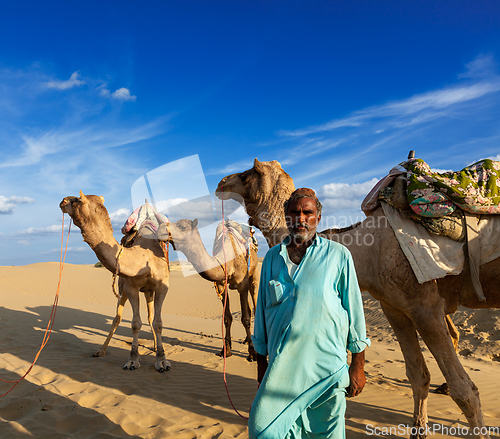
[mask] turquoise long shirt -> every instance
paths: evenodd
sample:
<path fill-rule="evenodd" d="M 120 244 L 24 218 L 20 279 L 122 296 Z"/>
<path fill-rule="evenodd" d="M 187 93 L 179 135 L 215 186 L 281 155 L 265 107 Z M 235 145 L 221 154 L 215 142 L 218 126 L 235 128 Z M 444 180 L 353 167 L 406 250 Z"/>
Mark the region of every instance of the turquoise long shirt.
<path fill-rule="evenodd" d="M 291 279 L 285 261 L 287 238 L 282 243 L 270 249 L 263 261 L 255 319 L 253 341 L 254 348 L 260 355 L 269 355 L 269 364 L 252 406 L 248 425 L 250 438 L 269 439 L 284 438 L 304 411 L 309 408 L 325 394 L 340 384 L 344 389 L 348 384 L 347 349 L 354 353 L 362 352 L 371 343 L 367 337 L 361 296 L 350 251 L 341 244 L 316 236 Z M 323 413 L 318 409 L 318 417 Z"/>

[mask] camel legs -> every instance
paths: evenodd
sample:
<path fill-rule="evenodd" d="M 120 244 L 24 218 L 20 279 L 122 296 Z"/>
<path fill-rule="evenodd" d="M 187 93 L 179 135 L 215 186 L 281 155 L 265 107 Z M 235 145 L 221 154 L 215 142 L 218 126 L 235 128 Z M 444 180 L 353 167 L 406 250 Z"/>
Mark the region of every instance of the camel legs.
<path fill-rule="evenodd" d="M 254 312 L 255 312 L 257 299 L 258 289 L 258 281 L 255 276 L 256 275 L 253 275 L 249 277 L 249 291 L 251 299 L 252 299 L 253 307 Z"/>
<path fill-rule="evenodd" d="M 217 282 L 215 283 L 217 291 L 219 297 L 221 297 L 222 304 L 224 307 L 224 302 L 226 299 L 226 305 L 224 315 L 225 336 L 224 338 L 225 350 L 225 354 L 226 358 L 232 356 L 231 347 L 231 327 L 233 319 L 232 315 L 230 311 L 229 295 L 227 291 L 225 291 L 224 282 Z M 224 347 L 218 355 L 222 357 L 224 356 Z"/>
<path fill-rule="evenodd" d="M 101 347 L 93 356 L 96 357 L 102 357 L 106 355 L 106 351 L 109 344 L 117 328 L 121 322 L 124 306 L 128 299 L 126 295 L 122 292 L 123 285 L 120 283 L 121 279 L 120 277 L 119 284 L 120 298 L 118 299 L 117 308 L 116 314 L 109 332 L 107 338 Z M 146 298 L 148 313 L 148 321 L 153 335 L 154 351 L 156 351 L 156 337 L 154 336 L 153 321 L 154 314 L 153 309 L 153 304 L 154 292 L 148 291 L 144 293 Z"/>
<path fill-rule="evenodd" d="M 426 436 L 425 431 L 427 423 L 427 406 L 428 392 L 430 381 L 430 374 L 426 365 L 422 354 L 415 327 L 412 321 L 402 312 L 385 302 L 380 301 L 382 308 L 390 324 L 394 331 L 400 345 L 405 360 L 406 370 L 406 374 L 411 384 L 413 392 L 414 403 L 413 426 L 423 434 L 412 435 L 412 438 L 422 438 Z"/>
<path fill-rule="evenodd" d="M 248 348 L 249 354 L 247 357 L 247 362 L 256 361 L 257 355 L 252 343 L 251 334 L 251 310 L 249 302 L 249 293 L 251 282 L 249 281 L 247 282 L 243 282 L 238 285 L 238 290 L 240 297 L 240 303 L 241 307 L 242 315 L 241 321 L 246 332 L 246 337 L 244 343 L 248 344 Z"/>
<path fill-rule="evenodd" d="M 450 334 L 455 351 L 458 353 L 459 333 L 450 316 L 448 313 L 445 318 L 448 330 Z M 447 383 L 445 382 L 435 389 L 434 393 L 446 395 L 449 395 L 449 388 Z"/>
<path fill-rule="evenodd" d="M 154 345 L 153 349 L 156 353 L 157 349 L 157 342 L 155 334 L 153 325 L 154 313 L 154 291 L 147 291 L 143 294 L 145 294 L 146 304 L 147 302 L 148 321 L 153 337 L 153 341 Z"/>
<path fill-rule="evenodd" d="M 124 370 L 133 370 L 140 367 L 138 348 L 139 338 L 139 333 L 142 326 L 139 310 L 139 290 L 130 286 L 126 281 L 123 286 L 123 290 L 130 303 L 132 307 L 133 312 L 132 325 L 131 323 L 133 337 L 131 350 L 129 356 L 127 363 L 123 367 Z"/>
<path fill-rule="evenodd" d="M 449 386 L 450 395 L 465 415 L 474 434 L 479 438 L 489 438 L 489 434 L 481 434 L 481 429 L 483 432 L 487 431 L 482 415 L 478 389 L 466 373 L 457 356 L 447 327 L 443 310 L 439 307 L 425 306 L 421 306 L 411 317 L 419 333 L 436 360 Z"/>
<path fill-rule="evenodd" d="M 100 357 L 105 356 L 107 348 L 115 332 L 121 321 L 124 306 L 128 299 L 126 295 L 121 292 L 121 296 L 118 300 L 116 314 L 109 332 L 107 338 L 101 347 L 93 356 L 96 357 Z"/>
<path fill-rule="evenodd" d="M 156 353 L 155 369 L 159 372 L 163 372 L 169 370 L 171 366 L 170 362 L 166 358 L 162 341 L 162 331 L 163 327 L 162 323 L 161 312 L 164 300 L 168 291 L 168 285 L 161 285 L 156 291 L 154 295 L 154 306 L 153 333 L 155 337 Z"/>

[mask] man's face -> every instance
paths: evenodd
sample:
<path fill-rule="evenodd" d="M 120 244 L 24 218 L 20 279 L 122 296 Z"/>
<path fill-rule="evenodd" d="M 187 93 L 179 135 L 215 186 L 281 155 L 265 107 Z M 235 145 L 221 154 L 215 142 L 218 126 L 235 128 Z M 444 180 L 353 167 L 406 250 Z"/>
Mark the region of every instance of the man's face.
<path fill-rule="evenodd" d="M 307 197 L 294 200 L 289 204 L 286 219 L 287 227 L 295 243 L 300 244 L 305 242 L 312 238 L 316 232 L 317 226 L 321 218 L 321 214 L 318 214 L 316 203 L 313 199 Z"/>

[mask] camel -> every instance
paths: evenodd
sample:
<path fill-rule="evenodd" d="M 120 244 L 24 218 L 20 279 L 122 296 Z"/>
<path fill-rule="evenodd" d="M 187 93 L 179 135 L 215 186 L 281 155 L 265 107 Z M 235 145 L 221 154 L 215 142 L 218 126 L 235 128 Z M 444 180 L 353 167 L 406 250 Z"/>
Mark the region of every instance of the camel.
<path fill-rule="evenodd" d="M 181 219 L 175 223 L 169 223 L 168 230 L 164 223 L 159 227 L 157 235 L 160 240 L 171 239 L 175 248 L 184 254 L 202 278 L 215 283 L 218 295 L 223 303 L 226 298 L 226 306 L 224 316 L 225 336 L 224 341 L 226 358 L 231 356 L 231 327 L 233 318 L 229 307 L 229 294 L 225 298 L 226 293 L 225 284 L 227 272 L 227 284 L 230 289 L 235 289 L 239 292 L 242 315 L 241 321 L 246 331 L 246 337 L 244 343 L 248 343 L 248 352 L 247 361 L 256 361 L 256 354 L 251 339 L 251 310 L 248 298 L 249 292 L 255 309 L 257 289 L 257 280 L 256 271 L 258 263 L 258 256 L 252 245 L 250 252 L 250 266 L 245 253 L 238 253 L 237 248 L 232 235 L 227 233 L 223 248 L 213 256 L 209 255 L 204 246 L 197 226 L 198 220 Z M 224 347 L 218 355 L 224 356 Z M 218 230 L 223 226 L 221 222 Z"/>
<path fill-rule="evenodd" d="M 106 348 L 116 327 L 121 319 L 121 312 L 127 299 L 130 301 L 133 311 L 132 327 L 133 339 L 129 359 L 122 368 L 126 370 L 133 370 L 140 367 L 138 347 L 139 333 L 142 325 L 139 312 L 139 293 L 144 291 L 148 305 L 148 319 L 151 320 L 151 307 L 155 308 L 152 324 L 156 350 L 156 356 L 155 369 L 161 373 L 172 368 L 165 356 L 161 337 L 162 329 L 161 309 L 169 287 L 169 274 L 168 265 L 164 257 L 163 251 L 158 241 L 151 231 L 143 229 L 140 236 L 136 237 L 131 247 L 122 247 L 114 238 L 111 222 L 102 197 L 93 195 L 86 196 L 80 190 L 80 197 L 68 196 L 61 201 L 60 207 L 63 212 L 69 214 L 76 226 L 80 228 L 83 239 L 92 249 L 105 268 L 114 274 L 118 271 L 120 277 L 119 288 L 123 294 L 118 304 L 116 317 L 107 340 L 103 346 Z"/>
<path fill-rule="evenodd" d="M 427 416 L 427 402 L 430 383 L 430 374 L 424 360 L 417 336 L 418 332 L 436 360 L 448 384 L 450 395 L 466 417 L 475 436 L 479 438 L 489 438 L 482 414 L 478 389 L 466 373 L 457 356 L 447 325 L 445 316 L 456 311 L 459 302 L 458 293 L 465 282 L 465 275 L 461 274 L 419 284 L 380 206 L 358 226 L 342 233 L 331 233 L 329 238 L 345 245 L 352 254 L 360 287 L 368 292 L 381 303 L 382 308 L 398 339 L 406 363 L 406 373 L 413 390 L 414 408 L 412 438 L 422 438 L 426 436 Z M 287 199 L 294 189 L 293 182 L 277 161 L 260 162 L 256 158 L 252 169 L 227 176 L 220 181 L 216 194 L 223 199 L 238 198 L 230 193 L 237 194 L 244 199 L 246 209 L 251 218 L 250 223 L 260 229 L 271 246 L 277 244 L 289 233 L 283 226 L 285 222 L 282 201 Z M 481 302 L 474 294 L 459 304 L 471 308 L 500 308 L 500 292 L 498 285 L 500 278 L 500 258 L 480 266 L 480 278 L 486 300 Z"/>
<path fill-rule="evenodd" d="M 125 304 L 128 300 L 127 295 L 123 293 L 123 284 L 125 279 L 119 276 L 118 281 L 118 289 L 119 293 L 116 314 L 113 320 L 111 328 L 105 341 L 98 351 L 93 354 L 93 357 L 102 357 L 106 355 L 107 348 L 114 334 L 122 319 L 123 310 Z M 156 352 L 156 339 L 154 335 L 153 321 L 154 313 L 154 291 L 144 291 L 147 306 L 148 316 L 148 321 L 153 337 L 153 351 Z"/>

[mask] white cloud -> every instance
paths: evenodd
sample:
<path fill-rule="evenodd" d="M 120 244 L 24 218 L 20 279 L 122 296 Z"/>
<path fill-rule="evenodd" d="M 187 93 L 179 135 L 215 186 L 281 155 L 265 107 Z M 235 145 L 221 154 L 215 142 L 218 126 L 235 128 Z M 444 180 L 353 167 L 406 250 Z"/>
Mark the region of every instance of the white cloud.
<path fill-rule="evenodd" d="M 128 101 L 135 101 L 137 97 L 135 95 L 131 95 L 129 89 L 123 87 L 118 89 L 110 95 L 115 99 L 117 100 Z"/>
<path fill-rule="evenodd" d="M 123 87 L 116 90 L 112 92 L 108 89 L 106 84 L 102 84 L 101 86 L 97 87 L 98 92 L 99 90 L 100 95 L 107 98 L 111 98 L 122 101 L 135 101 L 137 98 L 137 96 L 131 94 L 129 89 Z"/>
<path fill-rule="evenodd" d="M 496 63 L 492 55 L 481 54 L 472 61 L 466 64 L 466 71 L 458 75 L 458 78 L 482 78 L 490 76 L 495 73 L 496 67 Z"/>
<path fill-rule="evenodd" d="M 14 233 L 14 236 L 26 236 L 24 235 L 33 236 L 44 236 L 51 235 L 57 233 L 61 234 L 61 225 L 51 225 L 53 226 L 49 226 L 40 228 L 31 227 L 27 229 Z"/>
<path fill-rule="evenodd" d="M 109 97 L 111 94 L 110 90 L 107 88 L 106 84 L 102 84 L 101 86 L 97 87 L 98 92 L 99 90 L 100 95 L 105 97 Z"/>
<path fill-rule="evenodd" d="M 25 240 L 21 240 L 16 242 L 18 243 L 18 244 L 27 246 L 30 245 L 29 241 Z"/>
<path fill-rule="evenodd" d="M 124 208 L 120 208 L 114 212 L 108 214 L 113 225 L 115 225 L 121 223 L 121 224 L 125 222 L 128 218 L 132 212 L 128 209 Z"/>
<path fill-rule="evenodd" d="M 201 200 L 202 201 L 190 200 L 192 201 L 187 201 L 173 205 L 167 209 L 158 209 L 168 217 L 170 221 L 177 221 L 180 219 L 192 219 L 190 220 L 198 219 L 200 228 L 215 222 L 215 212 L 211 201 Z"/>
<path fill-rule="evenodd" d="M 204 173 L 209 176 L 212 175 L 218 175 L 220 174 L 227 175 L 239 172 L 242 172 L 242 170 L 247 170 L 253 166 L 253 159 L 246 159 L 235 162 L 221 168 L 213 168 Z"/>
<path fill-rule="evenodd" d="M 161 200 L 156 202 L 156 207 L 159 212 L 166 210 L 176 205 L 190 201 L 186 198 L 173 198 L 175 199 Z"/>
<path fill-rule="evenodd" d="M 66 251 L 67 252 L 73 253 L 78 252 L 76 253 L 84 252 L 90 250 L 90 248 L 88 247 L 68 247 Z M 48 255 L 51 254 L 60 254 L 61 250 L 62 249 L 51 249 L 51 250 L 39 253 L 42 254 Z"/>
<path fill-rule="evenodd" d="M 20 204 L 25 204 L 32 203 L 36 200 L 28 197 L 22 197 L 16 196 L 6 197 L 0 195 L 0 214 L 13 214 L 16 206 Z"/>
<path fill-rule="evenodd" d="M 360 110 L 345 118 L 338 119 L 319 125 L 292 131 L 281 131 L 277 133 L 282 136 L 297 137 L 323 132 L 333 131 L 343 127 L 360 127 L 372 123 L 377 123 L 384 119 L 387 126 L 398 127 L 417 124 L 440 117 L 445 117 L 448 113 L 442 110 L 493 93 L 500 91 L 500 81 L 497 77 L 489 81 L 483 81 L 473 84 L 462 86 L 457 86 L 415 95 L 409 98 Z M 378 130 L 385 129 L 377 127 Z"/>
<path fill-rule="evenodd" d="M 318 197 L 326 209 L 327 208 L 336 210 L 341 209 L 354 209 L 359 208 L 361 203 L 364 198 L 379 180 L 376 177 L 370 180 L 362 183 L 351 184 L 343 183 L 332 183 L 322 186 L 317 192 Z"/>
<path fill-rule="evenodd" d="M 86 83 L 82 80 L 78 80 L 79 74 L 78 72 L 74 72 L 70 77 L 70 79 L 65 81 L 56 80 L 50 81 L 45 84 L 47 88 L 52 88 L 60 90 L 64 90 L 69 89 L 75 87 L 80 87 Z"/>
<path fill-rule="evenodd" d="M 103 149 L 116 147 L 131 144 L 136 142 L 154 137 L 163 132 L 164 118 L 160 118 L 152 122 L 136 127 L 131 128 L 127 127 L 111 129 L 90 126 L 86 128 L 75 130 L 62 129 L 57 131 L 49 131 L 37 137 L 32 136 L 22 135 L 23 143 L 20 148 L 22 153 L 15 157 L 0 164 L 0 168 L 10 167 L 27 166 L 35 164 L 42 160 L 45 156 L 62 152 L 68 153 L 70 150 L 77 151 L 87 151 L 98 150 L 100 155 Z"/>

